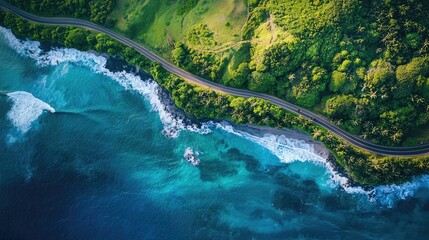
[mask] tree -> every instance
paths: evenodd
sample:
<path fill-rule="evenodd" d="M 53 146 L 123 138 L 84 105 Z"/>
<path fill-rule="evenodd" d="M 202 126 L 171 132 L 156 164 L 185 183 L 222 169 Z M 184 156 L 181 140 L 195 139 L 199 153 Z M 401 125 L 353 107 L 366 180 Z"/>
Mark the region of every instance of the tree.
<path fill-rule="evenodd" d="M 175 48 L 172 53 L 175 63 L 179 65 L 183 64 L 186 58 L 187 52 L 186 46 L 182 43 L 180 42 L 176 44 Z"/>
<path fill-rule="evenodd" d="M 353 112 L 354 112 L 357 100 L 351 95 L 338 95 L 328 99 L 328 100 L 325 105 L 325 112 L 331 117 L 339 118 L 346 117 L 350 117 Z"/>
<path fill-rule="evenodd" d="M 334 71 L 332 74 L 332 77 L 329 85 L 329 89 L 333 92 L 345 93 L 349 93 L 355 90 L 356 86 L 354 82 L 351 78 L 348 78 L 346 74 L 342 72 L 338 71 Z"/>
<path fill-rule="evenodd" d="M 394 77 L 394 69 L 392 65 L 388 62 L 385 61 L 381 59 L 378 59 L 370 63 L 371 68 L 367 71 L 365 78 L 367 85 L 373 88 L 377 88 L 384 85 L 391 85 Z"/>
<path fill-rule="evenodd" d="M 415 50 L 415 49 L 419 49 L 421 46 L 421 38 L 419 34 L 417 33 L 411 33 L 406 35 L 406 42 L 409 47 Z"/>
<path fill-rule="evenodd" d="M 239 87 L 237 88 L 243 87 L 248 80 L 250 72 L 247 61 L 240 64 L 236 70 L 232 72 L 231 77 L 226 83 L 226 84 L 231 86 L 234 87 Z"/>
<path fill-rule="evenodd" d="M 419 77 L 429 77 L 429 57 L 416 57 L 411 60 L 408 64 L 398 66 L 396 72 L 396 76 L 398 83 L 398 90 L 395 94 L 395 98 L 401 98 L 409 96 L 412 92 L 415 85 Z"/>
<path fill-rule="evenodd" d="M 255 71 L 253 72 L 252 72 L 249 84 L 249 89 L 253 91 L 269 93 L 273 91 L 275 84 L 275 77 L 268 73 L 262 73 Z"/>
<path fill-rule="evenodd" d="M 79 29 L 75 29 L 70 31 L 69 31 L 65 40 L 65 43 L 64 43 L 66 47 L 72 47 L 77 48 L 81 50 L 85 50 L 88 48 L 87 37 L 86 38 L 87 34 L 84 30 Z"/>
<path fill-rule="evenodd" d="M 343 72 L 347 72 L 352 66 L 352 61 L 347 59 L 345 60 L 344 60 L 338 68 L 337 70 Z"/>
<path fill-rule="evenodd" d="M 312 81 L 320 84 L 326 82 L 324 81 L 328 79 L 328 75 L 326 70 L 320 67 L 314 67 L 312 71 Z"/>

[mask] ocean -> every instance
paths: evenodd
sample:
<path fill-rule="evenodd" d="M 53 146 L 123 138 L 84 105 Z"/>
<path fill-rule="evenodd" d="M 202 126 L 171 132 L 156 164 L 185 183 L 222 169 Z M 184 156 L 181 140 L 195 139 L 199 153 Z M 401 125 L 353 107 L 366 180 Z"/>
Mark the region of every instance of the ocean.
<path fill-rule="evenodd" d="M 285 136 L 269 135 L 257 136 L 226 122 L 204 122 L 194 123 L 176 114 L 174 108 L 167 106 L 160 87 L 150 78 L 126 70 L 114 71 L 105 66 L 109 60 L 102 56 L 67 48 L 54 48 L 43 51 L 38 42 L 18 39 L 8 29 L 0 28 L 0 239 L 297 239 L 426 239 L 429 234 L 429 175 L 421 176 L 401 185 L 384 185 L 369 189 L 349 185 L 346 178 L 335 171 L 329 163 L 317 154 L 310 143 Z"/>

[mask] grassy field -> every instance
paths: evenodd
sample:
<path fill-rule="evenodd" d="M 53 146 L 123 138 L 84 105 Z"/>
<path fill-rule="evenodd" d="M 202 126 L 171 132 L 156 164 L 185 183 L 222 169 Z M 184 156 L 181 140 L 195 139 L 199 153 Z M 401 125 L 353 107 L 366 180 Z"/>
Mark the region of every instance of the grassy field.
<path fill-rule="evenodd" d="M 222 77 L 223 82 L 230 77 L 233 70 L 237 68 L 244 58 L 249 58 L 249 52 L 239 51 L 244 43 L 249 43 L 254 47 L 253 59 L 256 63 L 261 59 L 266 49 L 278 42 L 290 42 L 295 40 L 294 36 L 289 32 L 278 26 L 274 15 L 272 15 L 256 29 L 254 37 L 250 40 L 242 40 L 242 29 L 248 18 L 248 9 L 243 0 L 201 0 L 187 12 L 180 14 L 180 9 L 186 0 L 116 0 L 114 9 L 110 17 L 117 20 L 114 29 L 145 45 L 160 54 L 164 57 L 171 60 L 171 52 L 177 42 L 184 42 L 190 48 L 203 51 L 219 53 L 219 55 L 226 56 L 229 62 Z M 196 43 L 189 40 L 188 34 L 204 24 L 211 35 L 212 40 L 215 44 Z"/>
<path fill-rule="evenodd" d="M 199 0 L 197 5 L 185 13 L 178 13 L 183 1 L 179 0 L 145 0 L 141 1 L 133 0 L 117 0 L 114 11 L 112 12 L 111 17 L 117 19 L 114 29 L 124 33 L 133 38 L 162 53 L 168 53 L 177 41 L 182 41 L 187 42 L 186 35 L 200 24 L 206 24 L 209 30 L 213 32 L 213 38 L 217 45 L 208 47 L 189 45 L 198 49 L 203 48 L 206 50 L 215 50 L 233 45 L 241 40 L 241 28 L 244 24 L 247 18 L 247 9 L 242 0 Z"/>
<path fill-rule="evenodd" d="M 125 31 L 127 27 L 127 22 L 125 18 L 125 11 L 129 5 L 131 0 L 116 0 L 115 3 L 112 13 L 110 15 L 111 18 L 116 19 L 115 29 L 119 31 Z"/>

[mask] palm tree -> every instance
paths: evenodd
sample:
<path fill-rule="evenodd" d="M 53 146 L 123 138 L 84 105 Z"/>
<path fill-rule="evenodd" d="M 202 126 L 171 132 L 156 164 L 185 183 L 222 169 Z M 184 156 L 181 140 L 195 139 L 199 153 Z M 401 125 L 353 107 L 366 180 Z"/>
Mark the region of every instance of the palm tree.
<path fill-rule="evenodd" d="M 406 5 L 401 5 L 400 4 L 399 9 L 400 14 L 404 16 L 407 15 L 407 14 L 410 9 L 410 7 Z"/>
<path fill-rule="evenodd" d="M 267 125 L 268 125 L 269 121 L 270 123 L 270 119 L 268 116 L 264 118 L 263 117 L 262 122 Z"/>
<path fill-rule="evenodd" d="M 422 47 L 419 51 L 420 55 L 421 54 L 426 51 L 426 50 L 429 46 L 429 41 L 427 38 L 424 42 Z"/>
<path fill-rule="evenodd" d="M 396 133 L 392 135 L 391 138 L 394 142 L 399 142 L 399 141 L 402 136 L 403 135 L 401 131 L 400 130 L 396 132 L 394 132 Z"/>
<path fill-rule="evenodd" d="M 374 134 L 378 132 L 379 128 L 375 126 L 374 126 L 371 131 L 372 134 Z"/>
<path fill-rule="evenodd" d="M 412 22 L 408 19 L 407 19 L 404 24 L 404 27 L 409 28 L 412 26 Z"/>
<path fill-rule="evenodd" d="M 315 139 L 319 139 L 317 138 L 321 136 L 321 132 L 319 128 L 315 128 L 313 132 L 313 138 Z"/>
<path fill-rule="evenodd" d="M 386 46 L 388 42 L 393 36 L 392 37 L 393 34 L 392 33 L 388 33 L 381 41 L 383 43 L 384 43 Z"/>
<path fill-rule="evenodd" d="M 418 25 L 417 27 L 417 31 L 419 34 L 424 32 L 426 29 L 423 25 Z"/>
<path fill-rule="evenodd" d="M 382 166 L 379 160 L 380 159 L 374 159 L 376 160 L 372 161 L 374 169 L 377 170 L 381 170 L 382 168 Z"/>
<path fill-rule="evenodd" d="M 368 129 L 372 126 L 371 122 L 365 122 L 364 124 L 364 128 L 367 129 Z"/>
<path fill-rule="evenodd" d="M 372 90 L 370 93 L 370 98 L 373 99 L 377 98 L 377 91 L 373 92 Z"/>

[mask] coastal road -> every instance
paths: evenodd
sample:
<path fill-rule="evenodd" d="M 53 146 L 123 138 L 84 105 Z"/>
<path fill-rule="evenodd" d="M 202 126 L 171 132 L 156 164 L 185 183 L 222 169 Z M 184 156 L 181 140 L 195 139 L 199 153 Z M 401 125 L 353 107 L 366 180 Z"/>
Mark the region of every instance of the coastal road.
<path fill-rule="evenodd" d="M 3 1 L 0 1 L 0 7 L 13 13 L 23 18 L 36 23 L 59 26 L 59 25 L 80 27 L 103 33 L 134 49 L 152 61 L 160 63 L 167 71 L 180 77 L 191 83 L 220 92 L 246 98 L 253 97 L 264 99 L 280 107 L 304 117 L 310 120 L 333 133 L 347 142 L 355 146 L 376 154 L 388 156 L 407 156 L 405 157 L 429 155 L 429 144 L 410 147 L 390 147 L 374 144 L 348 132 L 333 124 L 329 120 L 324 117 L 273 96 L 241 89 L 237 89 L 221 85 L 210 81 L 192 74 L 178 67 L 135 42 L 109 29 L 91 22 L 79 19 L 58 17 L 42 17 L 31 14 Z"/>

